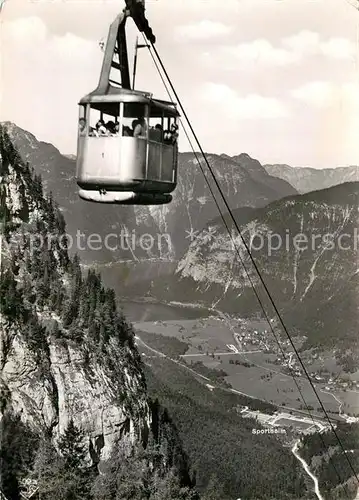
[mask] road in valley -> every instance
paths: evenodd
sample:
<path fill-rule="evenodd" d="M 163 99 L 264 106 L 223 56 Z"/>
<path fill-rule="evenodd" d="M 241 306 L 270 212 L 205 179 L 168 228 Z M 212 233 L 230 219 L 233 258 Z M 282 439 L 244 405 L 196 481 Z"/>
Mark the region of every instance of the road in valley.
<path fill-rule="evenodd" d="M 249 354 L 263 352 L 260 350 L 254 350 L 252 351 L 243 351 L 219 352 L 217 352 L 213 353 L 217 356 L 227 356 L 225 355 L 233 356 L 237 354 L 241 355 L 245 354 Z M 195 353 L 191 354 L 185 354 L 179 356 L 183 358 L 200 357 L 205 357 L 207 353 Z"/>
<path fill-rule="evenodd" d="M 298 448 L 300 443 L 300 439 L 298 439 L 295 443 L 292 449 L 292 452 L 297 459 L 298 459 L 308 476 L 313 480 L 314 484 L 314 491 L 318 499 L 319 500 L 324 500 L 324 498 L 321 494 L 319 488 L 319 483 L 317 478 L 310 470 L 308 465 L 304 459 L 299 455 Z"/>
<path fill-rule="evenodd" d="M 269 402 L 260 398 L 247 393 L 242 392 L 233 388 L 227 388 L 217 385 L 209 378 L 201 374 L 184 363 L 178 360 L 174 359 L 160 351 L 157 350 L 151 347 L 141 339 L 139 335 L 136 332 L 135 336 L 135 340 L 138 346 L 141 346 L 153 353 L 157 356 L 168 360 L 176 364 L 186 370 L 190 372 L 194 375 L 207 382 L 211 382 L 205 385 L 211 390 L 215 388 L 227 392 L 247 397 L 252 399 L 266 403 Z M 323 417 L 321 417 L 312 412 L 309 414 L 303 410 L 298 410 L 297 408 L 279 405 L 273 405 L 280 409 L 284 409 L 286 412 L 291 411 L 297 413 L 301 416 L 303 415 L 307 416 L 314 417 L 316 421 L 321 422 L 323 421 Z"/>
<path fill-rule="evenodd" d="M 151 347 L 147 344 L 136 334 L 135 336 L 135 340 L 138 346 L 141 346 L 152 352 L 158 356 L 166 359 L 178 365 L 184 369 L 190 372 L 194 375 L 212 384 L 206 384 L 208 388 L 212 389 L 216 388 L 226 392 L 232 392 L 230 393 L 241 395 L 253 399 L 259 400 L 265 402 L 265 401 L 253 396 L 231 388 L 220 387 L 220 386 L 215 384 L 211 379 L 201 374 L 194 370 L 184 363 L 172 358 L 161 352 Z"/>
<path fill-rule="evenodd" d="M 209 378 L 202 375 L 197 372 L 189 367 L 184 365 L 178 361 L 155 349 L 146 344 L 138 335 L 135 335 L 135 339 L 138 345 L 141 345 L 148 350 L 154 353 L 160 357 L 165 358 L 177 364 L 182 367 L 191 372 L 195 375 L 209 382 L 211 381 Z"/>

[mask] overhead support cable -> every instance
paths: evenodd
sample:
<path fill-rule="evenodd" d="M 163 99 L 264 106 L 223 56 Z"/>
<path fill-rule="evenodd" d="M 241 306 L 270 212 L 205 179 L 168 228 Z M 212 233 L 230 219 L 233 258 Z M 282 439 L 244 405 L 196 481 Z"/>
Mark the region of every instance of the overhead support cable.
<path fill-rule="evenodd" d="M 181 119 L 180 118 L 180 123 L 192 150 L 215 203 L 221 218 L 226 228 L 232 242 L 233 246 L 251 285 L 254 293 L 257 299 L 274 338 L 283 357 L 285 360 L 285 352 L 276 334 L 266 311 L 242 258 L 240 254 L 239 249 L 234 239 L 217 199 L 206 175 L 204 169 L 187 131 Z M 299 394 L 312 421 L 313 425 L 316 425 L 313 415 L 305 399 L 298 381 L 295 375 L 291 373 L 291 376 L 297 388 Z M 172 103 L 174 103 L 174 101 L 158 65 L 151 51 L 151 47 L 148 46 L 151 57 L 169 97 Z M 328 457 L 340 483 L 343 483 L 332 457 Z M 324 448 L 328 448 L 321 433 L 318 434 Z M 225 314 L 225 320 L 230 329 L 232 329 Z M 347 498 L 350 498 L 345 485 L 344 488 Z"/>
<path fill-rule="evenodd" d="M 247 244 L 235 218 L 213 170 L 202 147 L 179 97 L 157 50 L 151 40 L 149 49 L 152 56 L 150 48 L 152 48 L 156 56 L 160 66 L 164 74 L 194 138 L 224 204 L 235 228 L 239 235 L 243 245 L 258 276 L 269 300 L 292 347 L 307 379 L 319 403 L 323 413 L 339 445 L 356 480 L 359 485 L 359 478 L 338 435 L 315 387 L 294 343 L 289 332 L 277 307 Z M 280 345 L 274 332 L 272 325 L 257 291 L 251 279 L 238 249 L 236 245 L 229 227 L 207 178 L 202 165 L 195 152 L 195 155 L 220 214 L 223 222 L 227 230 L 242 265 L 250 282 L 257 299 L 264 313 L 276 341 Z M 155 63 L 163 82 L 164 80 L 157 64 Z M 306 404 L 298 384 L 296 383 L 298 390 Z M 341 479 L 336 468 L 333 464 L 339 479 Z M 173 101 L 167 86 L 165 85 L 167 91 Z M 187 132 L 185 131 L 188 141 L 189 139 Z M 311 415 L 307 405 L 306 405 L 310 415 Z"/>

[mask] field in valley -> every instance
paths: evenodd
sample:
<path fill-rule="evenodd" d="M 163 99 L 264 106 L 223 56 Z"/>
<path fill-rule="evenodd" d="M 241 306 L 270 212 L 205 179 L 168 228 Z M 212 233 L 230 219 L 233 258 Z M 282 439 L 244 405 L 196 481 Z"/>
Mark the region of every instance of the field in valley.
<path fill-rule="evenodd" d="M 263 328 L 263 324 L 259 322 L 244 324 L 238 320 L 209 317 L 209 318 L 138 322 L 134 324 L 137 333 L 147 345 L 183 362 L 197 371 L 199 362 L 207 369 L 223 370 L 226 375 L 223 379 L 236 390 L 279 406 L 298 409 L 305 409 L 305 404 L 301 398 L 296 384 L 292 376 L 285 373 L 285 369 L 280 364 L 276 363 L 277 355 L 265 352 L 262 346 L 247 342 L 245 346 L 237 343 L 234 335 L 245 328 L 253 329 Z M 337 400 L 332 393 L 320 392 L 326 388 L 323 384 L 316 384 L 316 388 L 327 411 L 334 414 L 339 411 L 340 402 L 350 405 L 343 410 L 352 411 L 358 410 L 359 394 L 352 394 L 348 391 L 337 395 Z M 307 405 L 319 413 L 320 405 L 308 381 L 304 378 L 296 377 L 296 381 L 300 388 Z M 140 348 L 145 356 L 154 356 L 155 352 Z M 164 343 L 159 336 L 167 337 Z M 205 376 L 206 371 L 200 370 Z"/>

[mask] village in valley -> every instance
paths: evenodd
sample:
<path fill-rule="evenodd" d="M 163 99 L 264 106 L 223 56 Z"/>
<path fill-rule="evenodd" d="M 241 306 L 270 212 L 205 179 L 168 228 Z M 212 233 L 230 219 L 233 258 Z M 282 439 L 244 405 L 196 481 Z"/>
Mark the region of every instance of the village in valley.
<path fill-rule="evenodd" d="M 343 401 L 343 396 L 356 396 L 359 391 L 359 377 L 346 373 L 335 364 L 333 357 L 314 349 L 303 349 L 307 338 L 296 336 L 292 342 L 280 336 L 273 337 L 273 332 L 268 330 L 268 323 L 258 320 L 248 320 L 230 317 L 222 313 L 195 320 L 160 321 L 140 323 L 136 324 L 140 337 L 145 332 L 176 339 L 187 344 L 187 350 L 179 355 L 179 359 L 194 370 L 206 375 L 204 369 L 219 374 L 217 380 L 239 393 L 265 401 L 276 406 L 279 410 L 271 415 L 244 407 L 238 409 L 242 416 L 253 418 L 269 429 L 291 429 L 298 433 L 321 432 L 327 429 L 322 408 L 318 407 L 310 385 L 295 351 L 300 352 L 301 358 L 313 385 L 323 398 L 325 410 L 336 420 L 352 423 L 359 421 L 359 410 L 349 402 Z M 305 406 L 298 396 L 294 381 L 300 384 L 307 402 Z M 152 338 L 149 334 L 145 341 L 153 347 Z"/>

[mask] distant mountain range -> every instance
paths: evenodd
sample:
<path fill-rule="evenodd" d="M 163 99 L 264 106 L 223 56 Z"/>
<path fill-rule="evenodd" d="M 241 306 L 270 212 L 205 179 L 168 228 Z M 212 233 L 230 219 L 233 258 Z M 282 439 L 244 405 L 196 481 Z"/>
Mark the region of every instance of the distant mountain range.
<path fill-rule="evenodd" d="M 359 183 L 346 183 L 325 190 L 287 197 L 259 209 L 237 209 L 233 213 L 240 226 L 242 234 L 265 281 L 290 330 L 307 336 L 309 345 L 346 349 L 351 349 L 358 345 L 359 315 L 358 305 L 359 285 L 358 247 L 359 243 L 358 220 L 359 194 Z M 137 293 L 149 293 L 164 300 L 173 300 L 211 305 L 217 308 L 250 317 L 262 312 L 252 289 L 253 283 L 262 298 L 270 318 L 276 316 L 272 308 L 246 251 L 238 235 L 233 231 L 233 237 L 241 256 L 242 263 L 233 248 L 231 239 L 222 221 L 217 219 L 208 224 L 196 237 L 189 249 L 179 263 L 173 276 L 144 284 L 142 291 L 137 287 Z M 226 215 L 228 225 L 234 226 Z"/>
<path fill-rule="evenodd" d="M 146 260 L 146 276 L 150 278 L 153 267 L 153 276 L 172 271 L 171 262 L 177 262 L 187 250 L 193 233 L 202 229 L 207 222 L 218 215 L 218 211 L 195 158 L 192 153 L 180 153 L 179 158 L 179 169 L 178 184 L 171 204 L 163 206 L 112 206 L 88 203 L 79 199 L 75 177 L 75 160 L 73 155 L 63 156 L 53 145 L 37 140 L 34 135 L 9 122 L 5 122 L 8 133 L 22 156 L 42 177 L 45 192 L 52 191 L 54 197 L 64 214 L 69 234 L 75 238 L 78 231 L 83 234 L 81 246 L 73 247 L 87 263 L 104 263 L 127 260 L 131 269 L 131 276 L 142 278 L 143 267 L 140 261 Z M 259 162 L 244 154 L 231 158 L 225 155 L 208 154 L 208 158 L 224 191 L 230 206 L 234 209 L 246 206 L 255 208 L 264 206 L 270 202 L 295 193 L 295 189 L 284 180 L 270 176 Z M 109 233 L 126 234 L 125 230 L 131 237 L 122 241 L 130 243 L 130 249 L 121 243 L 119 249 L 105 248 L 104 239 Z M 93 234 L 100 235 L 102 246 L 100 250 L 93 250 L 83 243 L 87 239 Z M 139 244 L 139 238 L 146 234 L 151 235 L 156 241 L 150 250 Z M 152 259 L 152 265 L 148 264 L 148 259 Z M 110 246 L 114 246 L 113 239 Z"/>
<path fill-rule="evenodd" d="M 284 164 L 268 164 L 263 166 L 270 175 L 281 178 L 289 183 L 300 193 L 306 193 L 312 191 L 323 189 L 347 182 L 355 182 L 359 181 L 359 166 L 352 166 L 333 168 L 321 169 L 317 169 L 305 167 L 294 167 Z"/>
<path fill-rule="evenodd" d="M 314 345 L 348 346 L 356 343 L 359 314 L 357 309 L 358 285 L 357 235 L 359 196 L 359 182 L 341 184 L 343 177 L 335 176 L 333 170 L 302 169 L 312 173 L 312 189 L 319 188 L 319 178 L 324 182 L 339 182 L 337 186 L 301 195 L 285 180 L 269 175 L 266 170 L 291 173 L 302 170 L 278 166 L 264 167 L 246 154 L 234 156 L 208 154 L 208 158 L 247 241 L 253 238 L 253 245 L 263 242 L 261 248 L 252 249 L 254 257 L 276 302 L 285 316 L 288 326 L 307 336 Z M 60 154 L 54 146 L 36 140 L 35 136 L 7 122 L 7 128 L 22 156 L 43 176 L 45 189 L 53 193 L 65 216 L 70 235 L 75 235 L 77 230 L 87 235 L 99 233 L 103 239 L 108 233 L 118 233 L 124 228 L 138 237 L 146 233 L 154 237 L 169 234 L 169 245 L 147 251 L 138 246 L 132 251 L 103 249 L 99 251 L 77 249 L 87 263 L 97 263 L 107 284 L 116 288 L 118 293 L 138 296 L 151 295 L 166 301 L 173 300 L 201 302 L 248 315 L 259 313 L 259 309 L 249 282 L 231 246 L 231 242 L 192 153 L 180 153 L 178 186 L 171 204 L 163 206 L 139 206 L 129 207 L 97 205 L 83 202 L 78 198 L 74 176 L 75 161 Z M 262 289 L 242 246 L 241 253 L 253 283 Z M 293 242 L 295 236 L 300 234 L 309 239 L 308 249 L 296 248 Z M 343 249 L 336 242 L 333 247 L 326 245 L 327 234 L 336 239 L 343 234 Z M 356 167 L 341 169 L 347 178 L 353 178 Z M 276 246 L 279 236 L 282 240 L 281 248 L 269 250 L 268 246 L 270 241 Z"/>
<path fill-rule="evenodd" d="M 75 160 L 11 123 L 4 123 L 16 147 L 1 130 L 2 211 L 15 246 L 6 248 L 2 299 L 4 357 L 2 371 L 4 422 L 6 479 L 12 489 L 22 474 L 23 462 L 32 471 L 33 429 L 41 430 L 41 435 L 56 437 L 66 429 L 70 415 L 78 429 L 84 431 L 86 450 L 94 464 L 107 457 L 118 437 L 126 449 L 140 447 L 140 455 L 127 462 L 121 455 L 99 474 L 99 491 L 103 493 L 103 485 L 116 485 L 118 495 L 143 482 L 159 498 L 181 498 L 174 479 L 188 476 L 187 460 L 177 436 L 183 437 L 186 452 L 191 459 L 191 476 L 198 472 L 198 484 L 209 498 L 259 498 L 264 493 L 268 499 L 314 498 L 311 485 L 304 480 L 295 458 L 276 436 L 253 436 L 254 421 L 244 421 L 235 409 L 239 398 L 217 390 L 209 391 L 177 364 L 161 358 L 153 359 L 143 368 L 130 326 L 116 311 L 113 293 L 102 288 L 102 282 L 92 273 L 83 281 L 77 259 L 70 263 L 66 252 L 51 240 L 51 247 L 32 250 L 28 238 L 37 231 L 62 235 L 63 222 L 50 200 L 43 197 L 38 181 L 19 160 L 16 150 L 42 176 L 45 192 L 52 192 L 66 219 L 68 232 L 74 239 L 77 232 L 104 237 L 125 229 L 137 238 L 146 233 L 152 236 L 166 232 L 171 238 L 166 248 L 125 250 L 75 248 L 88 263 L 97 262 L 108 284 L 112 280 L 120 294 L 147 295 L 164 300 L 201 303 L 249 317 L 261 313 L 252 289 L 254 284 L 271 318 L 275 317 L 238 235 L 231 233 L 241 254 L 239 260 L 192 154 L 183 152 L 179 159 L 179 180 L 173 203 L 162 207 L 125 207 L 88 204 L 79 200 L 74 176 Z M 306 334 L 309 346 L 328 348 L 345 365 L 351 361 L 358 366 L 359 288 L 358 245 L 359 182 L 349 182 L 301 195 L 287 181 L 270 175 L 259 162 L 244 154 L 233 157 L 209 154 L 209 158 L 247 243 L 290 332 Z M 51 461 L 38 452 L 39 468 L 35 469 L 43 489 L 59 485 L 65 489 L 69 483 L 88 486 L 90 476 L 76 476 L 71 469 L 57 467 L 64 461 Z M 317 470 L 330 493 L 333 484 L 328 482 L 326 456 L 315 454 Z M 179 428 L 173 427 L 167 411 L 160 413 L 158 404 L 150 405 L 149 396 L 158 398 L 169 410 Z M 13 414 L 22 418 L 22 427 L 10 420 Z M 142 452 L 145 441 L 146 447 L 146 469 Z M 186 497 L 182 498 L 197 498 L 191 489 Z M 118 263 L 122 259 L 132 259 L 130 264 Z M 223 494 L 219 488 L 227 488 L 229 496 Z M 231 230 L 233 225 L 227 214 L 226 219 Z M 311 447 L 306 447 L 309 463 Z M 350 439 L 344 449 L 352 448 Z"/>
<path fill-rule="evenodd" d="M 127 207 L 121 208 L 117 206 L 94 205 L 90 203 L 82 202 L 78 197 L 75 179 L 76 160 L 63 155 L 51 144 L 39 141 L 29 132 L 24 130 L 9 122 L 2 123 L 6 128 L 13 142 L 24 160 L 28 162 L 34 169 L 36 173 L 42 176 L 44 189 L 46 193 L 52 192 L 55 199 L 64 215 L 67 226 L 67 232 L 76 240 L 77 231 L 83 233 L 87 238 L 94 234 L 99 234 L 103 241 L 106 235 L 110 233 L 119 234 L 123 229 L 136 227 L 136 221 L 134 211 Z M 81 243 L 81 245 L 74 244 L 71 250 L 79 253 L 84 262 L 107 262 L 121 258 L 118 252 L 112 252 L 103 245 L 101 250 L 91 250 L 88 245 Z M 155 226 L 148 228 L 145 224 L 141 225 L 138 220 L 139 230 L 144 232 L 155 231 Z M 126 252 L 122 252 L 122 258 L 130 258 Z"/>

